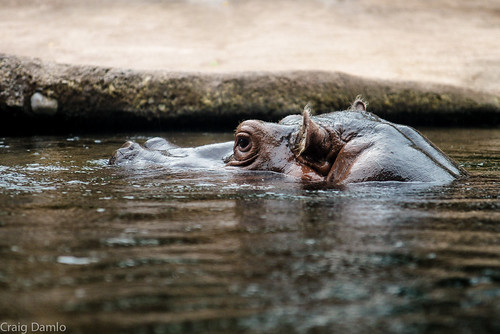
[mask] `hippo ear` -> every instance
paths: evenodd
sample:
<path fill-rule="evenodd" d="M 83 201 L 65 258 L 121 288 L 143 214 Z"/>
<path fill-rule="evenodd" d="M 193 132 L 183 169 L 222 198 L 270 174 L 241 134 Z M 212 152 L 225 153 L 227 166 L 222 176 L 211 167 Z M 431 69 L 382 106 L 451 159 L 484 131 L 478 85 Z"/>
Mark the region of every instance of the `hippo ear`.
<path fill-rule="evenodd" d="M 362 111 L 366 111 L 366 107 L 368 103 L 362 99 L 361 95 L 358 95 L 353 103 L 349 109 L 351 110 Z"/>
<path fill-rule="evenodd" d="M 301 156 L 313 159 L 321 159 L 321 156 L 327 154 L 327 152 L 323 152 L 327 143 L 328 143 L 329 135 L 327 131 L 312 120 L 311 115 L 311 109 L 308 103 L 304 109 L 303 114 L 303 119 L 301 127 L 297 136 L 295 150 L 297 156 Z"/>

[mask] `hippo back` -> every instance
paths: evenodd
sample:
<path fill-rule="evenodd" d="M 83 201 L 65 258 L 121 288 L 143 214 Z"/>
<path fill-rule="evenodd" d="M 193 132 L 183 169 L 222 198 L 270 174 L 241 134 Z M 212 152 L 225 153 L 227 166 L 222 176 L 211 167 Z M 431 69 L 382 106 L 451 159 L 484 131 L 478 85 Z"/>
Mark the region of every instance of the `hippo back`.
<path fill-rule="evenodd" d="M 341 133 L 346 143 L 338 156 L 329 175 L 328 180 L 338 184 L 367 181 L 384 181 L 388 180 L 426 182 L 448 182 L 466 176 L 467 172 L 419 132 L 411 127 L 392 123 L 365 111 L 343 111 L 312 117 L 315 121 L 323 126 L 332 128 Z"/>

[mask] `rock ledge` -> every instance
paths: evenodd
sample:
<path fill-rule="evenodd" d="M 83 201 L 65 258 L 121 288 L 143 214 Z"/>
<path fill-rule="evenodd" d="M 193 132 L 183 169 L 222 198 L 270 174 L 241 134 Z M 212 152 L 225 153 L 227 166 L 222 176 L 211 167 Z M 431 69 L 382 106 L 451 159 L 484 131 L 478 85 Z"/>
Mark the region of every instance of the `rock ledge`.
<path fill-rule="evenodd" d="M 0 54 L 0 111 L 3 119 L 0 126 L 1 133 L 5 135 L 20 135 L 32 133 L 52 133 L 182 129 L 233 129 L 239 121 L 252 118 L 275 121 L 291 113 L 299 113 L 306 103 L 310 103 L 317 113 L 346 109 L 357 95 L 361 94 L 369 103 L 368 110 L 391 121 L 413 125 L 440 126 L 491 126 L 500 124 L 500 97 L 457 87 L 423 83 L 379 81 L 333 72 L 302 71 L 290 72 L 252 72 L 215 74 L 127 70 L 101 67 L 64 65 Z"/>

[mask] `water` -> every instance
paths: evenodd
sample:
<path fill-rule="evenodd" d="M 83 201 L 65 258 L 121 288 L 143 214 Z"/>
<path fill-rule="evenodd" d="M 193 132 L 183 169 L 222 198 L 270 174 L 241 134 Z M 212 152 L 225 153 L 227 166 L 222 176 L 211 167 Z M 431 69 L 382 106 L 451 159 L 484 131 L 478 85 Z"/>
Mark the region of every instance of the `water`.
<path fill-rule="evenodd" d="M 9 332 L 37 331 L 38 326 L 54 326 L 52 332 L 81 333 L 432 333 L 471 333 L 500 331 L 500 129 L 424 129 L 423 133 L 469 170 L 471 178 L 443 186 L 422 184 L 370 183 L 334 189 L 304 184 L 274 173 L 227 173 L 223 171 L 167 171 L 155 165 L 135 169 L 106 166 L 107 157 L 127 139 L 143 141 L 152 136 L 107 136 L 0 138 L 0 323 L 12 326 Z M 163 136 L 182 146 L 200 145 L 232 139 L 232 134 L 171 133 Z"/>

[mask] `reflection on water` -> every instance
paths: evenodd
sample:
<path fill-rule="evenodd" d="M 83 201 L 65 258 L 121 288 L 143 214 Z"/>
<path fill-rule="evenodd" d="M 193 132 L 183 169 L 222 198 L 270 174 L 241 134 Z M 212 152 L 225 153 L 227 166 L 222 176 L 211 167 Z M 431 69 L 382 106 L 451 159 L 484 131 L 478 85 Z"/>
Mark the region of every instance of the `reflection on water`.
<path fill-rule="evenodd" d="M 96 332 L 115 333 L 297 332 L 351 333 L 364 332 L 426 333 L 431 332 L 451 333 L 496 332 L 500 327 L 500 130 L 428 130 L 425 134 L 471 172 L 473 177 L 444 186 L 420 184 L 372 183 L 352 185 L 340 190 L 305 184 L 275 173 L 242 173 L 218 171 L 168 171 L 156 165 L 135 170 L 105 165 L 110 153 L 124 142 L 126 137 L 0 138 L 0 321 L 10 324 L 64 324 L 71 333 Z M 191 146 L 232 139 L 231 134 L 198 134 L 166 134 L 179 145 Z M 143 142 L 149 135 L 133 139 Z"/>

